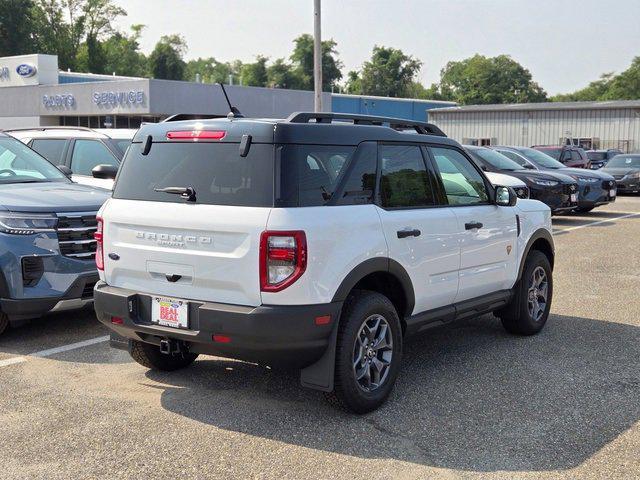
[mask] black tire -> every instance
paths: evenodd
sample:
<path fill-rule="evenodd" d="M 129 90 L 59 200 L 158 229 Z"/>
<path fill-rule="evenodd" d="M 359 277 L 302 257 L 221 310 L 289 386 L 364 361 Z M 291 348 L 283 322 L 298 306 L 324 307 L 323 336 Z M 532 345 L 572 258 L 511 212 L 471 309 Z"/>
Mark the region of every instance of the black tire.
<path fill-rule="evenodd" d="M 398 315 L 391 301 L 383 295 L 372 291 L 356 290 L 351 293 L 344 304 L 337 335 L 335 374 L 333 391 L 327 395 L 327 399 L 332 405 L 355 413 L 362 414 L 375 410 L 383 404 L 392 390 L 401 366 L 402 348 L 402 330 Z M 380 327 L 373 332 L 372 336 L 379 332 L 381 337 L 366 349 L 362 345 L 362 337 L 368 343 L 371 339 L 360 335 L 366 323 L 372 327 L 378 319 Z M 368 369 L 370 375 L 366 375 L 358 382 L 354 365 L 354 356 L 357 341 L 363 363 L 358 364 L 361 372 Z M 387 347 L 380 347 L 383 343 L 380 338 L 391 341 L 391 350 Z M 359 383 L 364 382 L 369 378 L 369 391 Z M 384 365 L 380 370 L 375 366 Z M 379 382 L 372 381 L 372 378 L 377 378 Z"/>
<path fill-rule="evenodd" d="M 537 250 L 532 250 L 526 258 L 522 276 L 515 288 L 514 295 L 509 305 L 498 313 L 504 327 L 510 333 L 521 335 L 534 335 L 541 331 L 545 325 L 548 318 L 553 295 L 553 284 L 552 271 L 549 260 L 545 254 Z M 546 300 L 542 309 L 539 301 L 542 297 L 538 295 L 538 289 L 534 290 L 531 294 L 535 299 L 538 309 L 529 302 L 530 289 L 534 273 L 540 273 L 538 269 L 542 269 L 546 278 Z M 538 312 L 539 316 L 532 314 L 532 308 Z"/>
<path fill-rule="evenodd" d="M 579 207 L 575 209 L 576 212 L 583 213 L 587 213 L 593 210 L 596 207 Z"/>
<path fill-rule="evenodd" d="M 188 366 L 194 362 L 199 354 L 191 353 L 165 354 L 160 352 L 159 346 L 134 340 L 131 340 L 131 345 L 130 352 L 131 356 L 137 363 L 150 369 L 164 371 L 172 371 L 184 368 Z"/>
<path fill-rule="evenodd" d="M 1 335 L 8 329 L 9 325 L 9 321 L 8 317 L 5 313 L 0 311 L 0 335 Z"/>

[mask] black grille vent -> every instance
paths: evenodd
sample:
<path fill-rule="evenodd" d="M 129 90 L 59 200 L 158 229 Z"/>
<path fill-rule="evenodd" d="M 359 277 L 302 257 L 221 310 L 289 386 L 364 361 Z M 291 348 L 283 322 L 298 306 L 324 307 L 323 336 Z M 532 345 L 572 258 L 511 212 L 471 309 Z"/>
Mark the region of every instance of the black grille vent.
<path fill-rule="evenodd" d="M 93 298 L 93 292 L 96 282 L 91 282 L 86 284 L 85 285 L 82 294 L 81 298 L 84 299 L 89 299 Z"/>
<path fill-rule="evenodd" d="M 66 256 L 86 260 L 95 260 L 96 242 L 94 238 L 94 234 L 97 229 L 96 212 L 88 213 L 66 214 L 58 215 L 58 224 L 57 228 L 58 238 L 61 253 Z"/>
<path fill-rule="evenodd" d="M 22 270 L 23 286 L 28 287 L 35 286 L 40 280 L 44 272 L 43 261 L 41 257 L 34 256 L 32 257 L 22 257 Z"/>
<path fill-rule="evenodd" d="M 614 188 L 616 184 L 614 180 L 608 181 L 610 180 L 605 180 L 604 182 L 603 180 L 602 187 L 604 189 L 610 189 Z"/>

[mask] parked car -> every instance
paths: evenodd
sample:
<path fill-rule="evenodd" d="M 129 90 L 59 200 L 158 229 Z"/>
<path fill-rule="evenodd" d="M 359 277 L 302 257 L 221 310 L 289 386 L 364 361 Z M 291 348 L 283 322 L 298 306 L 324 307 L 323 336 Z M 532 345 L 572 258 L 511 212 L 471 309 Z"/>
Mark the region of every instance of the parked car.
<path fill-rule="evenodd" d="M 108 196 L 107 192 L 71 182 L 61 171 L 21 142 L 0 132 L 0 252 L 0 333 L 4 332 L 9 324 L 39 316 L 53 310 L 79 307 L 93 299 L 93 287 L 98 277 L 94 260 L 96 244 L 93 235 L 97 227 L 96 213 Z"/>
<path fill-rule="evenodd" d="M 568 167 L 579 168 L 590 168 L 590 161 L 585 150 L 580 147 L 568 145 L 562 146 L 533 146 L 533 148 L 546 154 Z"/>
<path fill-rule="evenodd" d="M 466 151 L 480 168 L 487 172 L 500 172 L 517 178 L 525 182 L 529 189 L 530 198 L 538 200 L 546 204 L 551 210 L 552 214 L 569 212 L 578 206 L 578 186 L 575 180 L 565 175 L 549 172 L 538 172 L 526 169 L 496 151 L 485 147 L 465 146 Z"/>
<path fill-rule="evenodd" d="M 602 150 L 590 150 L 586 151 L 590 164 L 590 169 L 599 169 L 603 167 L 610 159 L 619 154 L 624 153 L 619 149 L 604 149 Z"/>
<path fill-rule="evenodd" d="M 121 160 L 136 131 L 135 129 L 93 129 L 81 127 L 60 127 L 54 126 L 25 129 L 17 129 L 4 131 L 28 145 L 55 165 L 61 165 L 66 167 L 65 171 L 71 173 L 73 181 L 84 184 L 102 188 L 111 189 Z"/>
<path fill-rule="evenodd" d="M 640 193 L 640 154 L 622 154 L 612 158 L 603 168 L 601 172 L 609 174 L 613 176 L 616 182 L 618 191 L 622 193 Z"/>
<path fill-rule="evenodd" d="M 95 289 L 95 307 L 99 320 L 113 331 L 112 346 L 128 349 L 135 361 L 151 369 L 174 370 L 189 366 L 199 354 L 214 354 L 270 365 L 301 369 L 301 384 L 327 392 L 331 401 L 359 414 L 378 408 L 388 396 L 400 369 L 404 338 L 438 324 L 494 310 L 508 331 L 529 336 L 542 330 L 551 306 L 554 254 L 549 207 L 537 201 L 518 199 L 511 187 L 493 186 L 460 146 L 431 124 L 389 118 L 327 113 L 295 113 L 285 120 L 234 118 L 172 122 L 142 126 L 125 156 L 112 196 L 99 212 L 97 263 L 101 278 Z"/>
<path fill-rule="evenodd" d="M 533 169 L 547 173 L 554 172 L 570 176 L 578 182 L 579 193 L 576 211 L 581 212 L 588 212 L 599 206 L 614 202 L 617 196 L 615 179 L 606 172 L 572 168 L 568 167 L 536 149 L 524 147 L 516 147 L 494 146 L 492 148 L 513 160 L 526 168 Z"/>

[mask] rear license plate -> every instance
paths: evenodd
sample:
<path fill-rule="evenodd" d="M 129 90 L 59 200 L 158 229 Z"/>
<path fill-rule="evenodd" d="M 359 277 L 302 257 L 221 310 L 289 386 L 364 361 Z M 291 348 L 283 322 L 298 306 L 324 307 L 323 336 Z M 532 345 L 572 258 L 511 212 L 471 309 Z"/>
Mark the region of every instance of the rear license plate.
<path fill-rule="evenodd" d="M 573 193 L 575 194 L 571 194 L 571 202 L 574 203 L 578 201 L 577 196 L 577 194 Z"/>
<path fill-rule="evenodd" d="M 616 189 L 611 189 L 609 192 L 610 197 L 615 197 L 616 195 Z"/>
<path fill-rule="evenodd" d="M 188 328 L 188 302 L 184 300 L 168 298 L 166 297 L 152 297 L 152 314 L 151 321 L 159 325 L 177 328 Z"/>

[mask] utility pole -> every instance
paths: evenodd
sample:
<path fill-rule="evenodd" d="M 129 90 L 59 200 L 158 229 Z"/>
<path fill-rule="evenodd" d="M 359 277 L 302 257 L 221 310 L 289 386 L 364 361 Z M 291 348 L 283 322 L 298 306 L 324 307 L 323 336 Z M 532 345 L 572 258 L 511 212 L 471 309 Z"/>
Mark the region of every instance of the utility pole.
<path fill-rule="evenodd" d="M 322 103 L 322 55 L 321 32 L 321 0 L 314 0 L 314 108 L 315 112 L 320 112 L 323 110 Z"/>

